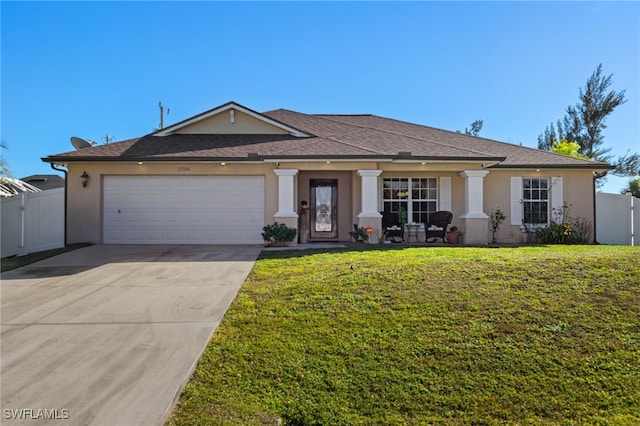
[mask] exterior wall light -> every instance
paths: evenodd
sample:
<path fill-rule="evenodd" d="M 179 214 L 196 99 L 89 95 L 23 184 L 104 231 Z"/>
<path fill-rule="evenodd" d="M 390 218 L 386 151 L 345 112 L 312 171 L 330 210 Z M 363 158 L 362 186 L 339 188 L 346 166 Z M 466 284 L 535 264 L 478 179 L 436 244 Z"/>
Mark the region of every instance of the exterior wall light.
<path fill-rule="evenodd" d="M 83 187 L 87 187 L 90 177 L 85 170 L 81 176 L 80 175 L 82 185 Z"/>

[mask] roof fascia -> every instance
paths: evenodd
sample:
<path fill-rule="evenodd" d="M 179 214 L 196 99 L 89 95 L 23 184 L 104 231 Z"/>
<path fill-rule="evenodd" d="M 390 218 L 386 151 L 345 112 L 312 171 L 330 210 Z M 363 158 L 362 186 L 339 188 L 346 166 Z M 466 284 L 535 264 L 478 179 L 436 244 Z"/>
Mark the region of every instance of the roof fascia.
<path fill-rule="evenodd" d="M 200 121 L 230 110 L 237 110 L 251 117 L 283 130 L 296 137 L 309 137 L 312 136 L 300 130 L 286 124 L 273 119 L 234 102 L 230 102 L 177 123 L 159 130 L 149 135 L 150 136 L 166 136 L 171 134 L 180 129 Z"/>
<path fill-rule="evenodd" d="M 500 164 L 493 166 L 489 167 L 490 169 L 511 170 L 534 169 L 553 169 L 594 170 L 612 170 L 616 167 L 608 164 L 596 163 L 591 165 L 587 164 L 583 165 L 577 164 L 558 164 L 552 165 L 546 164 L 542 165 L 538 164 L 514 165 L 506 165 Z"/>
<path fill-rule="evenodd" d="M 169 157 L 48 157 L 44 157 L 40 159 L 44 162 L 51 163 L 76 163 L 80 162 L 84 163 L 89 162 L 93 163 L 134 162 L 216 162 L 220 161 L 235 162 L 243 161 L 260 162 L 272 163 L 279 162 L 316 162 L 320 161 L 353 162 L 368 162 L 372 161 L 387 162 L 402 164 L 433 163 L 475 163 L 482 162 L 484 168 L 489 168 L 503 159 L 494 157 L 478 158 L 436 157 L 426 157 L 400 158 L 396 156 L 342 156 L 328 155 L 324 156 L 320 155 L 314 156 L 264 156 L 258 155 L 254 157 L 204 157 Z"/>

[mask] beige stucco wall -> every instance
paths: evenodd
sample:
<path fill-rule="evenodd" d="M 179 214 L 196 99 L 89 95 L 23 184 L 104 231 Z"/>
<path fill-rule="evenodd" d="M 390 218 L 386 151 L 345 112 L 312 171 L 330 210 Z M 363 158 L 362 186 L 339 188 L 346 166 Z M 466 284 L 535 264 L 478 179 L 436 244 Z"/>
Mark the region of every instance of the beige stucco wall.
<path fill-rule="evenodd" d="M 570 207 L 569 216 L 584 218 L 594 224 L 594 191 L 591 171 L 548 169 L 532 170 L 492 170 L 484 179 L 484 209 L 486 214 L 490 214 L 492 210 L 499 207 L 506 217 L 497 234 L 497 242 L 502 243 L 522 243 L 527 242 L 527 234 L 523 233 L 519 225 L 511 225 L 511 192 L 510 183 L 511 177 L 549 178 L 561 176 L 563 180 L 563 199 Z M 550 211 L 551 219 L 554 214 Z"/>
<path fill-rule="evenodd" d="M 86 242 L 102 243 L 102 184 L 104 176 L 117 175 L 221 176 L 230 175 L 252 175 L 265 177 L 265 224 L 273 223 L 278 207 L 278 178 L 273 171 L 278 166 L 274 163 L 247 163 L 241 164 L 227 163 L 226 167 L 218 163 L 166 163 L 156 164 L 114 163 L 68 164 L 68 209 L 67 213 L 68 243 Z M 467 164 L 400 164 L 367 162 L 321 162 L 282 162 L 279 167 L 300 170 L 295 178 L 296 212 L 300 200 L 309 200 L 309 180 L 317 178 L 336 178 L 339 182 L 339 241 L 350 241 L 349 232 L 354 223 L 358 223 L 358 215 L 361 209 L 361 178 L 356 174 L 356 170 L 383 170 L 380 179 L 390 177 L 451 177 L 451 200 L 454 224 L 464 232 L 464 222 L 461 218 L 465 208 L 464 179 L 459 174 L 461 170 L 478 169 Z M 520 226 L 510 226 L 510 180 L 511 176 L 528 177 L 563 177 L 563 199 L 571 206 L 570 215 L 593 221 L 593 191 L 591 171 L 536 170 L 491 170 L 484 180 L 484 213 L 489 214 L 495 207 L 500 207 L 507 217 L 498 234 L 498 242 L 522 243 L 526 241 L 526 234 L 521 233 Z M 91 178 L 87 187 L 82 187 L 80 177 L 85 169 Z M 382 210 L 381 194 L 379 194 L 379 210 Z"/>
<path fill-rule="evenodd" d="M 180 129 L 174 133 L 181 134 L 286 134 L 286 131 L 245 114 L 235 109 L 234 116 L 234 123 L 231 123 L 230 112 L 226 111 L 195 123 Z"/>

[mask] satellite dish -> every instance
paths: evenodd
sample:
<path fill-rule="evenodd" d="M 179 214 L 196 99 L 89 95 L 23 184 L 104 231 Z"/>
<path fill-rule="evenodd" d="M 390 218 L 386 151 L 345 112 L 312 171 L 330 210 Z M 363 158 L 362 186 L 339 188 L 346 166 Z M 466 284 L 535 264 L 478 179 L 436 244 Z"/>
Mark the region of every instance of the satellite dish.
<path fill-rule="evenodd" d="M 88 140 L 73 136 L 75 137 L 71 137 L 71 143 L 74 147 L 76 150 L 80 150 L 86 148 L 92 147 L 94 143 Z"/>

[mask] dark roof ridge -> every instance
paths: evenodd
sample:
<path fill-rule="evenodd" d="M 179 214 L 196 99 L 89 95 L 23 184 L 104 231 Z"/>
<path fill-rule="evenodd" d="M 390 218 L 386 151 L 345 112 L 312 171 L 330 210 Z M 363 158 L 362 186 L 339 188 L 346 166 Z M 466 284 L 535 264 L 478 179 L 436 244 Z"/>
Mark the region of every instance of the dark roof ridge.
<path fill-rule="evenodd" d="M 319 116 L 341 116 L 354 117 L 367 116 L 375 116 L 374 114 L 368 113 L 363 113 L 359 114 L 309 114 L 307 115 L 312 115 L 317 117 L 320 118 L 324 118 Z"/>
<path fill-rule="evenodd" d="M 384 155 L 374 150 L 357 145 L 338 140 L 332 137 L 327 137 L 325 138 L 341 144 L 366 151 L 368 151 L 378 155 Z M 359 130 L 341 134 L 344 135 L 349 135 L 353 134 L 360 133 L 366 130 L 366 128 L 360 128 Z"/>
<path fill-rule="evenodd" d="M 402 133 L 397 132 L 393 132 L 385 129 L 375 128 L 375 130 L 385 133 L 404 137 L 418 141 L 427 141 L 436 145 L 444 147 L 449 147 L 451 146 L 434 140 L 433 139 L 421 138 L 416 137 Z M 376 114 L 369 114 L 368 116 L 394 121 L 401 123 L 417 126 L 429 128 L 437 130 L 443 130 L 436 128 L 407 122 L 400 120 L 392 119 L 375 115 Z M 494 156 L 492 154 L 463 147 L 456 146 L 455 148 L 464 151 L 471 153 L 476 154 L 487 156 Z M 363 129 L 368 129 L 368 127 L 356 124 L 348 123 L 344 123 L 338 120 L 332 120 L 327 118 L 321 117 L 317 118 L 325 119 L 355 126 L 359 127 Z M 468 134 L 463 136 L 469 136 Z M 457 134 L 459 133 L 453 132 Z"/>
<path fill-rule="evenodd" d="M 365 148 L 354 144 L 350 144 L 343 141 L 338 140 L 330 136 L 323 136 L 320 138 L 328 140 L 347 146 L 359 149 L 365 150 L 378 155 L 383 155 L 379 153 L 369 148 Z M 263 114 L 267 115 L 270 113 L 277 111 L 283 111 L 295 114 L 306 116 L 313 116 L 316 118 L 323 120 L 333 121 L 335 120 L 330 120 L 323 117 L 320 117 L 315 114 L 308 114 L 297 111 L 290 110 L 285 108 L 278 108 L 280 109 L 264 112 Z M 366 127 L 349 123 L 342 123 L 340 124 L 345 124 L 353 127 L 357 127 L 359 130 L 351 132 L 343 133 L 341 135 L 351 134 L 355 133 L 360 132 L 367 129 Z M 371 116 L 371 114 L 357 114 L 354 116 Z M 281 152 L 285 152 L 296 149 L 292 148 Z M 311 132 L 305 131 L 309 134 Z M 345 114 L 339 114 L 343 116 Z"/>

